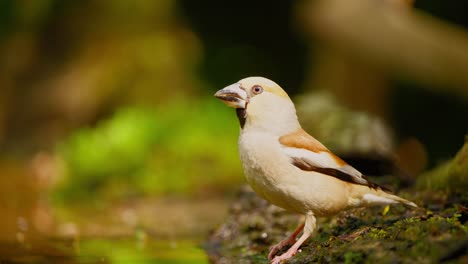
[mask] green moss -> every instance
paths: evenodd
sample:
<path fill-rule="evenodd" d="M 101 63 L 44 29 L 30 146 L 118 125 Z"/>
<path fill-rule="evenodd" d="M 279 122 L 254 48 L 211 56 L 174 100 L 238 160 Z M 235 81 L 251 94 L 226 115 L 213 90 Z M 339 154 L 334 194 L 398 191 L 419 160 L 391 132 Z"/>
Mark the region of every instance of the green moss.
<path fill-rule="evenodd" d="M 446 190 L 464 192 L 468 189 L 468 135 L 466 136 L 467 140 L 462 148 L 456 155 L 453 159 L 444 163 L 440 165 L 434 169 L 422 175 L 418 178 L 417 185 L 420 189 L 427 189 L 431 190 L 435 189 L 440 190 Z"/>
<path fill-rule="evenodd" d="M 371 228 L 369 233 L 368 234 L 369 237 L 377 239 L 381 238 L 385 238 L 389 237 L 389 233 L 386 231 L 382 229 L 376 228 Z"/>
<path fill-rule="evenodd" d="M 351 252 L 346 252 L 344 255 L 344 263 L 347 264 L 361 263 L 363 262 L 365 258 L 365 254 L 362 252 L 357 252 L 349 251 Z"/>
<path fill-rule="evenodd" d="M 467 224 L 467 213 L 463 206 L 468 204 L 466 196 L 454 193 L 428 192 L 412 193 L 419 198 L 415 201 L 423 207 L 418 209 L 395 206 L 385 215 L 380 214 L 381 208 L 358 209 L 342 213 L 334 217 L 318 219 L 318 227 L 312 238 L 301 247 L 301 251 L 287 263 L 438 263 L 442 258 L 458 263 L 467 253 L 460 249 L 464 241 L 468 239 Z M 236 214 L 232 214 L 226 224 L 216 231 L 211 240 L 216 240 L 220 244 L 218 254 L 231 261 L 248 259 L 247 263 L 268 263 L 264 258 L 268 253 L 269 246 L 285 238 L 287 234 L 293 231 L 298 222 L 298 217 L 267 205 L 253 195 Z M 249 217 L 264 219 L 264 225 L 255 231 L 238 229 L 235 227 L 249 221 Z M 248 256 L 230 247 L 234 244 L 238 247 L 245 247 L 249 252 Z M 422 209 L 430 205 L 439 209 L 430 211 Z M 268 239 L 255 239 L 262 234 L 268 234 Z M 433 200 L 435 197 L 445 197 L 445 199 Z M 278 223 L 288 223 L 285 225 L 278 225 Z M 453 254 L 461 250 L 461 254 Z"/>

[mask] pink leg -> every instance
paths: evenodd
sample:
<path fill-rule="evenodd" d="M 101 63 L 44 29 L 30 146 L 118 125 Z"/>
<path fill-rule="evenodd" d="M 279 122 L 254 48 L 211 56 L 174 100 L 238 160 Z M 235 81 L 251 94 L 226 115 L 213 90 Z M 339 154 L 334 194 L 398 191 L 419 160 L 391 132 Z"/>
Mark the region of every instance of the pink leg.
<path fill-rule="evenodd" d="M 279 264 L 283 261 L 288 259 L 295 255 L 300 246 L 311 236 L 316 226 L 316 220 L 312 212 L 308 212 L 306 215 L 306 218 L 304 227 L 304 231 L 301 237 L 295 242 L 291 248 L 289 248 L 287 252 L 279 256 L 274 257 L 274 258 L 271 262 L 271 264 Z"/>
<path fill-rule="evenodd" d="M 303 230 L 305 223 L 302 223 L 294 232 L 293 234 L 292 234 L 287 238 L 283 240 L 277 244 L 271 247 L 268 255 L 268 259 L 271 260 L 275 257 L 277 253 L 283 249 L 284 247 L 293 245 L 294 242 L 296 242 L 296 238 L 301 231 Z"/>

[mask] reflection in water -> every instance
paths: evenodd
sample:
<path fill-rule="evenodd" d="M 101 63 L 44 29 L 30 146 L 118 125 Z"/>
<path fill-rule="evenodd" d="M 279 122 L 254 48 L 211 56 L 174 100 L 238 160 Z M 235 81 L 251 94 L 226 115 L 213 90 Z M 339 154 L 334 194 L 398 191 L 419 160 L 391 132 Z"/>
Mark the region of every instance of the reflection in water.
<path fill-rule="evenodd" d="M 80 254 L 79 260 L 89 259 L 104 260 L 108 263 L 195 263 L 209 263 L 206 255 L 201 248 L 197 248 L 192 241 L 167 241 L 145 240 L 144 244 L 140 241 L 130 240 L 122 240 L 118 239 L 113 241 L 105 240 L 94 240 L 86 241 L 81 243 Z"/>
<path fill-rule="evenodd" d="M 50 205 L 48 199 L 48 186 L 37 182 L 41 179 L 29 167 L 13 162 L 0 162 L 0 166 L 3 172 L 0 176 L 0 262 L 15 263 L 209 263 L 205 252 L 198 246 L 211 227 L 220 222 L 226 212 L 219 208 L 227 208 L 226 201 L 212 200 L 190 201 L 182 199 L 149 199 L 112 205 L 112 208 L 89 208 L 84 205 L 65 208 L 55 208 Z"/>
<path fill-rule="evenodd" d="M 27 244 L 15 243 L 0 243 L 1 253 L 0 261 L 6 261 L 10 263 L 102 263 L 187 263 L 199 264 L 208 263 L 207 257 L 204 251 L 200 248 L 192 241 L 160 241 L 152 239 L 145 239 L 144 243 L 137 239 L 125 238 L 126 239 L 118 238 L 111 239 L 91 239 L 80 241 L 55 240 L 51 239 L 42 241 L 38 240 Z"/>

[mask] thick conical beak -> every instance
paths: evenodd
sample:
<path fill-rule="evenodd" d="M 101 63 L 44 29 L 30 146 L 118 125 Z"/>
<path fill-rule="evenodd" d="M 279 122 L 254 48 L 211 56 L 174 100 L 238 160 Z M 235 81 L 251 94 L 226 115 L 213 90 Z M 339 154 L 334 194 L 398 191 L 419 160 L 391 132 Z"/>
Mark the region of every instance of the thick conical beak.
<path fill-rule="evenodd" d="M 230 85 L 218 91 L 214 94 L 215 97 L 221 100 L 227 105 L 234 108 L 246 108 L 247 103 L 248 99 L 246 91 L 240 87 L 241 86 L 237 83 Z"/>

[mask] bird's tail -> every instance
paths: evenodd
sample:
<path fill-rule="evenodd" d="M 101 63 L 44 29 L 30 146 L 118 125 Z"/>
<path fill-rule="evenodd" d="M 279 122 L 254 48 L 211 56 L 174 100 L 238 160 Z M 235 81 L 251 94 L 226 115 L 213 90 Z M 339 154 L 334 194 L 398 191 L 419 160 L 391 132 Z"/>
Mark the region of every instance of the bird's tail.
<path fill-rule="evenodd" d="M 381 204 L 381 205 L 401 203 L 407 206 L 416 207 L 418 207 L 415 203 L 395 195 L 389 193 L 384 191 L 385 190 L 377 189 L 379 190 L 374 190 L 371 192 L 364 194 L 363 197 L 364 202 L 369 203 L 367 204 L 374 205 Z"/>
<path fill-rule="evenodd" d="M 386 193 L 385 193 L 388 198 L 393 200 L 399 203 L 412 207 L 418 207 L 415 203 L 400 197 L 392 194 Z"/>

